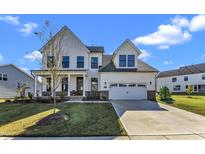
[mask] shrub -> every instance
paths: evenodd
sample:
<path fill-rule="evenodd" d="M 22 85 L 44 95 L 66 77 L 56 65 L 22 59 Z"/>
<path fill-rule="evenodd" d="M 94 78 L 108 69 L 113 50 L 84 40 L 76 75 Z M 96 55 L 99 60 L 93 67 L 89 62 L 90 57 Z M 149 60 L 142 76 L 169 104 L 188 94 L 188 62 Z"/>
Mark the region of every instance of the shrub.
<path fill-rule="evenodd" d="M 186 93 L 190 96 L 193 92 L 193 86 L 191 85 L 189 85 L 186 90 Z"/>
<path fill-rule="evenodd" d="M 171 95 L 169 90 L 168 87 L 164 86 L 165 87 L 160 88 L 160 94 L 159 92 L 160 100 L 170 100 L 171 99 Z"/>
<path fill-rule="evenodd" d="M 30 92 L 28 92 L 28 96 L 31 101 L 33 97 L 33 94 Z"/>

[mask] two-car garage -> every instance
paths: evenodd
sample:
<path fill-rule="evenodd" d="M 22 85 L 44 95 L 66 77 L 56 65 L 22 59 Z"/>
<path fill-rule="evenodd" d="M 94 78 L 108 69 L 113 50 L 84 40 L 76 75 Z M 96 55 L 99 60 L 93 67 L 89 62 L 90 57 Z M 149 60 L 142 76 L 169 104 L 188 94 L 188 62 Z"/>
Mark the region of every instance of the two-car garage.
<path fill-rule="evenodd" d="M 114 100 L 140 100 L 147 99 L 147 89 L 146 84 L 130 83 L 112 83 L 111 85 L 110 83 L 109 90 L 109 99 Z"/>

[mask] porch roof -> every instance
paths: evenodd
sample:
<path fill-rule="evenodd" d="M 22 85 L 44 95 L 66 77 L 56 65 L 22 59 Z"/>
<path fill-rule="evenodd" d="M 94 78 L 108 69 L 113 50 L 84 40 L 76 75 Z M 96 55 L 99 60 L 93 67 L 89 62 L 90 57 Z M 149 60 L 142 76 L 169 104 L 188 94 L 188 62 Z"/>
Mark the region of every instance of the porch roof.
<path fill-rule="evenodd" d="M 89 70 L 85 69 L 73 69 L 67 70 L 63 69 L 59 69 L 58 72 L 60 75 L 68 75 L 66 74 L 74 75 L 78 75 L 81 74 L 79 75 L 87 74 L 87 71 Z M 50 73 L 51 75 L 50 70 L 44 69 L 46 70 L 31 70 L 31 74 L 36 75 L 43 76 L 50 75 Z"/>

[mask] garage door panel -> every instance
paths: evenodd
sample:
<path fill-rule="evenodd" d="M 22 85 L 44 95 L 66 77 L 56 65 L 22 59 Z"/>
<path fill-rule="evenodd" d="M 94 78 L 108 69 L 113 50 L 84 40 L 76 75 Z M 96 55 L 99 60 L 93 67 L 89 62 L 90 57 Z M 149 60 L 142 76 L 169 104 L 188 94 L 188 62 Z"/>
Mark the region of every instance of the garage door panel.
<path fill-rule="evenodd" d="M 109 94 L 109 99 L 118 100 L 123 100 L 121 99 L 128 100 L 136 100 L 147 99 L 147 89 L 148 88 L 139 86 L 132 87 L 128 86 L 124 87 L 117 86 L 113 87 L 110 87 Z"/>

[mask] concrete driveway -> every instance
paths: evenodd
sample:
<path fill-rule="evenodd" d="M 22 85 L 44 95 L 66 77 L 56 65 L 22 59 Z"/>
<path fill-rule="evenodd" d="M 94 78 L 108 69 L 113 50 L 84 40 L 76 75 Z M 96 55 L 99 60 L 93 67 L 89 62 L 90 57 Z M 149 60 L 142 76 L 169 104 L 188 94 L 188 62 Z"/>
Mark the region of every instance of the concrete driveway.
<path fill-rule="evenodd" d="M 136 139 L 205 139 L 205 117 L 203 116 L 172 107 L 167 105 L 161 104 L 151 101 L 129 101 L 126 100 L 122 101 L 111 101 L 111 102 L 128 134 L 131 138 Z"/>

